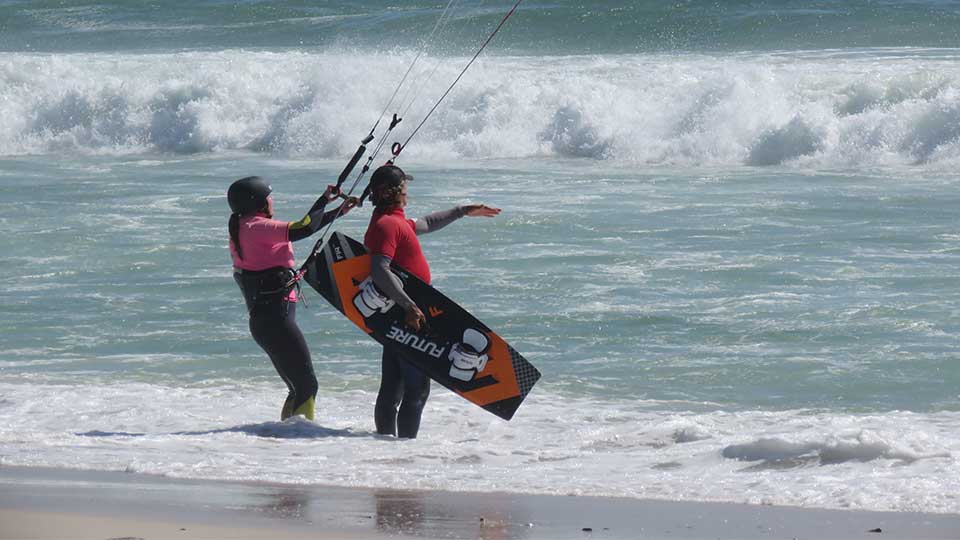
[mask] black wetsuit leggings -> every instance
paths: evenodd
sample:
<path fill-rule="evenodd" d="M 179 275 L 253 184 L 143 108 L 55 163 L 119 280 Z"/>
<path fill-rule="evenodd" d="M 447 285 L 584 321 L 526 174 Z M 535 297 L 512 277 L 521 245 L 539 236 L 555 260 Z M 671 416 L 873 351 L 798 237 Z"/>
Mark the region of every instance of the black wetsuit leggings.
<path fill-rule="evenodd" d="M 316 395 L 318 386 L 308 347 L 302 333 L 296 323 L 295 316 L 296 303 L 277 297 L 277 299 L 257 304 L 251 312 L 249 324 L 251 333 L 257 343 L 269 356 L 275 368 L 289 389 L 288 401 L 293 405 L 291 410 L 295 410 L 306 401 Z"/>
<path fill-rule="evenodd" d="M 375 408 L 375 423 L 378 434 L 396 435 L 401 438 L 416 438 L 419 429 L 422 412 L 430 392 L 430 379 L 419 370 L 388 348 L 384 348 L 382 358 L 382 378 Z"/>

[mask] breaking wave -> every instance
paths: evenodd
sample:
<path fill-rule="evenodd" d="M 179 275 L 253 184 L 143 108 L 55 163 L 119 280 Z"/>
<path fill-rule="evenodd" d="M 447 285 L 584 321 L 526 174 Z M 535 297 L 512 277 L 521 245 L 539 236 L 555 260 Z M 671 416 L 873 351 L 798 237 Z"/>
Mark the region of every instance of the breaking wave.
<path fill-rule="evenodd" d="M 960 144 L 960 50 L 883 49 L 839 52 L 702 55 L 620 55 L 560 57 L 486 57 L 473 68 L 406 151 L 423 159 L 558 157 L 660 165 L 850 167 L 954 163 Z M 334 158 L 348 156 L 384 106 L 412 56 L 407 50 L 379 54 L 221 51 L 160 54 L 6 54 L 0 61 L 0 156 L 69 152 L 107 154 L 190 154 L 238 151 Z M 463 58 L 431 58 L 422 64 L 424 73 L 439 64 L 436 75 L 428 80 L 395 135 L 401 141 L 463 65 Z"/>

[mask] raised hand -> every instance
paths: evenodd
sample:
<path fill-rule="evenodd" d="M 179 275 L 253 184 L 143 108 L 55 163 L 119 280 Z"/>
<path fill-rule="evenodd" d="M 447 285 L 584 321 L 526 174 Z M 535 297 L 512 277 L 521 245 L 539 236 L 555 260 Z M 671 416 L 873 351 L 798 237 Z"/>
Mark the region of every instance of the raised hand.
<path fill-rule="evenodd" d="M 340 213 L 341 216 L 345 215 L 354 208 L 359 205 L 359 198 L 355 197 L 348 197 L 345 201 L 341 206 Z"/>
<path fill-rule="evenodd" d="M 337 186 L 333 185 L 328 185 L 326 189 L 323 194 L 323 197 L 328 201 L 332 201 L 336 199 L 341 196 L 341 190 Z"/>

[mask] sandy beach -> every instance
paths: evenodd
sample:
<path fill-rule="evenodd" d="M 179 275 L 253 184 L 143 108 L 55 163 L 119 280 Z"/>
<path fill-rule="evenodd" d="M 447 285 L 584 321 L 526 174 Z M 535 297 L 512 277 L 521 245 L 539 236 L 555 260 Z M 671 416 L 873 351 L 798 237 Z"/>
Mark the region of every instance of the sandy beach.
<path fill-rule="evenodd" d="M 5 467 L 0 470 L 0 539 L 142 539 L 261 538 L 284 539 L 306 538 L 545 539 L 594 538 L 598 539 L 669 538 L 696 539 L 941 539 L 960 538 L 960 515 L 870 512 L 710 503 L 655 501 L 577 496 L 560 497 L 495 493 L 491 494 L 385 490 L 181 480 L 127 473 Z"/>

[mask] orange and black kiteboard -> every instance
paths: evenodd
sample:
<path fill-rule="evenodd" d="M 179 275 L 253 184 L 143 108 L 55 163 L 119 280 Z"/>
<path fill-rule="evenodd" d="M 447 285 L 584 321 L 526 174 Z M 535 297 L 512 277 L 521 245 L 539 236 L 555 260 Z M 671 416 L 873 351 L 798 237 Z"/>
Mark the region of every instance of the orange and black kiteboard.
<path fill-rule="evenodd" d="M 468 400 L 504 419 L 510 420 L 523 400 L 540 377 L 540 372 L 499 336 L 461 307 L 438 291 L 415 276 L 394 265 L 392 269 L 402 282 L 405 291 L 426 316 L 427 324 L 417 332 L 404 325 L 404 310 L 387 297 L 374 285 L 370 276 L 370 258 L 362 244 L 338 232 L 334 232 L 321 250 L 308 260 L 305 279 L 319 293 L 363 331 L 385 346 L 392 348 L 434 380 Z"/>

